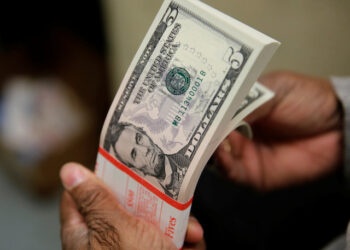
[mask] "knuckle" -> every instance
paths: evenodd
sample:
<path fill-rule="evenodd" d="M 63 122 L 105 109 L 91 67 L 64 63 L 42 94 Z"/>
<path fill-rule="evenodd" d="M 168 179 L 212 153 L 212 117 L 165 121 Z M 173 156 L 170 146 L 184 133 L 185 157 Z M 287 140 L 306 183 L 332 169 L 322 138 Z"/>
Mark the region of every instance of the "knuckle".
<path fill-rule="evenodd" d="M 100 247 L 104 249 L 120 249 L 120 237 L 117 228 L 112 225 L 106 220 L 103 218 L 98 216 L 94 216 L 94 217 L 89 219 L 87 222 L 89 230 L 90 240 L 90 245 L 92 246 L 96 246 Z"/>
<path fill-rule="evenodd" d="M 110 201 L 110 195 L 108 191 L 96 184 L 87 183 L 87 185 L 82 186 L 78 186 L 74 192 L 80 214 L 83 216 L 89 232 L 89 244 L 95 249 L 120 249 L 119 238 L 119 234 L 118 230 L 112 223 L 109 217 L 111 211 L 109 211 L 110 207 L 108 205 Z"/>
<path fill-rule="evenodd" d="M 107 191 L 102 188 L 98 186 L 92 186 L 90 187 L 86 187 L 78 188 L 76 191 L 75 197 L 77 198 L 78 208 L 79 208 L 79 212 L 85 217 L 92 213 L 96 211 L 98 207 L 103 207 L 103 204 L 108 201 L 108 197 L 109 195 Z"/>
<path fill-rule="evenodd" d="M 276 71 L 269 74 L 268 75 L 268 81 L 273 82 L 284 82 L 289 81 L 296 78 L 296 75 L 291 72 L 287 71 Z"/>

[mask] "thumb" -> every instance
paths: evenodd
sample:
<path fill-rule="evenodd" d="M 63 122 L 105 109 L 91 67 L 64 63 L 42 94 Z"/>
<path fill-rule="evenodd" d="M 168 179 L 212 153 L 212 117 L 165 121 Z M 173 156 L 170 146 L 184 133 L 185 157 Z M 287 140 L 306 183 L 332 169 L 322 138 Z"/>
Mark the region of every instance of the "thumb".
<path fill-rule="evenodd" d="M 80 165 L 75 163 L 68 163 L 62 167 L 60 175 L 63 185 L 74 201 L 79 212 L 82 216 L 86 224 L 89 231 L 88 235 L 89 245 L 93 249 L 102 249 L 101 245 L 107 249 L 174 249 L 173 243 L 162 234 L 160 230 L 151 224 L 145 222 L 133 216 L 126 210 L 122 206 L 117 200 L 113 193 L 104 185 L 102 181 L 98 179 L 94 173 Z"/>
<path fill-rule="evenodd" d="M 95 174 L 81 165 L 76 163 L 68 163 L 63 166 L 60 172 L 60 175 L 63 185 L 74 201 L 78 210 L 85 220 L 89 228 L 89 222 L 88 217 L 93 214 L 108 215 L 113 212 L 113 217 L 124 217 L 124 210 L 117 200 L 113 193 L 99 180 Z"/>

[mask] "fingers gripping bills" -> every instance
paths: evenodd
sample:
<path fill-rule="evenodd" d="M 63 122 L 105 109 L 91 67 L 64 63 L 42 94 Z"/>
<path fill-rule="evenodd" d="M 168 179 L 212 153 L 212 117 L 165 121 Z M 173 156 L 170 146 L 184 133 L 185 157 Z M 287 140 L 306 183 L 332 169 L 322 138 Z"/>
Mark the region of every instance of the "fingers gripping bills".
<path fill-rule="evenodd" d="M 95 171 L 110 187 L 124 206 L 133 213 L 159 226 L 174 242 L 179 249 L 183 244 L 193 193 L 201 171 L 225 133 L 233 130 L 251 110 L 254 102 L 260 105 L 272 96 L 268 89 L 254 85 L 260 90 L 259 95 L 248 95 L 250 89 L 278 46 L 278 42 L 198 1 L 183 0 L 164 2 L 133 60 L 122 82 L 107 116 L 101 135 L 100 148 Z M 239 109 L 239 118 L 231 119 Z M 244 105 L 241 105 L 247 95 Z"/>

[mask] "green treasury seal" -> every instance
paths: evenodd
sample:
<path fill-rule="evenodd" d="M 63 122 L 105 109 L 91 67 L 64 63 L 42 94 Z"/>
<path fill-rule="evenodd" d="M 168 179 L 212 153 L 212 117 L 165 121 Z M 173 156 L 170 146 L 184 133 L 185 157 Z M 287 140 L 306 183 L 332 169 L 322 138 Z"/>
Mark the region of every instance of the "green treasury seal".
<path fill-rule="evenodd" d="M 175 68 L 174 68 L 167 74 L 165 82 L 166 82 L 166 86 L 169 92 L 174 95 L 181 95 L 185 93 L 189 87 L 190 85 L 190 76 L 186 69 L 177 67 Z"/>

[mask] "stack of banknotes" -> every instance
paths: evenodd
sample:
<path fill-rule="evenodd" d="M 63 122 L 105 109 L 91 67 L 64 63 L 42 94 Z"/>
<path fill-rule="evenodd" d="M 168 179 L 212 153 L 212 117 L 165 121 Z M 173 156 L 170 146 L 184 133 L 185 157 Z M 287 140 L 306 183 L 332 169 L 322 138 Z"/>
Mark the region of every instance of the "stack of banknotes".
<path fill-rule="evenodd" d="M 99 151 L 96 164 L 96 173 L 111 189 L 122 204 L 132 213 L 156 225 L 181 249 L 183 242 L 194 191 L 201 173 L 207 162 L 221 141 L 232 131 L 242 125 L 248 137 L 250 133 L 249 127 L 243 120 L 248 114 L 273 97 L 273 92 L 255 82 L 279 45 L 277 41 L 218 11 L 200 1 L 192 0 L 165 0 L 129 67 L 110 108 L 102 130 Z"/>

